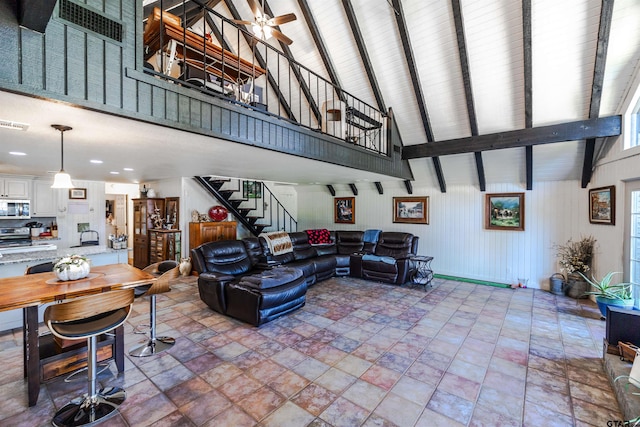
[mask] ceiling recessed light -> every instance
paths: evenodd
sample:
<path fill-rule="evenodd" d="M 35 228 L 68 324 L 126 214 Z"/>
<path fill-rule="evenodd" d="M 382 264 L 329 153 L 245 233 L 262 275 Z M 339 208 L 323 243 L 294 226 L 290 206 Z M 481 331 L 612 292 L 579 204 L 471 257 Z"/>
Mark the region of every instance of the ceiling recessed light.
<path fill-rule="evenodd" d="M 17 156 L 26 156 L 26 153 L 23 152 L 11 151 L 10 150 L 9 154 Z"/>
<path fill-rule="evenodd" d="M 131 171 L 135 170 L 132 168 L 128 168 L 126 167 L 122 169 L 125 171 Z"/>
<path fill-rule="evenodd" d="M 116 171 L 111 171 L 110 174 L 117 175 L 120 173 Z"/>
<path fill-rule="evenodd" d="M 97 164 L 101 164 L 104 162 L 101 160 L 93 159 L 89 161 L 92 163 Z"/>

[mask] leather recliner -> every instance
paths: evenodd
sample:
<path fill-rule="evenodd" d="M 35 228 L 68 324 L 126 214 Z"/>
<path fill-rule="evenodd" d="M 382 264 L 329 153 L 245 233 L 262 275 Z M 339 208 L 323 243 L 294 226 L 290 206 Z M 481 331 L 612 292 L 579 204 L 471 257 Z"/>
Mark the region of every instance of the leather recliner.
<path fill-rule="evenodd" d="M 381 232 L 379 238 L 372 255 L 354 256 L 351 259 L 351 274 L 357 277 L 400 285 L 406 283 L 409 279 L 413 268 L 409 258 L 416 255 L 418 245 L 419 237 L 409 233 L 395 232 Z"/>
<path fill-rule="evenodd" d="M 213 310 L 239 319 L 257 326 L 304 306 L 306 299 L 307 286 L 302 271 L 294 268 L 279 268 L 272 271 L 261 269 L 261 257 L 258 250 L 260 246 L 256 239 L 246 239 L 209 242 L 191 250 L 194 269 L 199 273 L 198 284 L 200 298 Z"/>

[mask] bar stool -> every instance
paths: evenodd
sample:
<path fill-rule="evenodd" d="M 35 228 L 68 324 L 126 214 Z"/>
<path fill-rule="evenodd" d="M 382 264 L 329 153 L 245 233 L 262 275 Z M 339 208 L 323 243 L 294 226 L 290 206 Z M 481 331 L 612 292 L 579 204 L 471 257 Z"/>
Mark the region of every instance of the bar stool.
<path fill-rule="evenodd" d="M 164 351 L 172 347 L 175 343 L 175 339 L 167 336 L 156 337 L 156 295 L 162 293 L 170 291 L 170 286 L 169 282 L 179 276 L 179 264 L 175 261 L 170 260 L 152 264 L 142 269 L 158 278 L 153 284 L 135 287 L 136 297 L 150 296 L 150 337 L 146 344 L 143 344 L 130 350 L 129 355 L 136 357 L 147 357 Z"/>
<path fill-rule="evenodd" d="M 57 427 L 80 426 L 92 425 L 114 414 L 116 409 L 126 399 L 126 394 L 123 389 L 116 387 L 107 387 L 97 390 L 96 370 L 97 362 L 97 336 L 120 326 L 125 322 L 131 311 L 134 299 L 134 293 L 133 289 L 111 291 L 79 298 L 47 307 L 44 315 L 45 323 L 54 335 L 62 339 L 74 339 L 87 338 L 88 392 L 82 396 L 74 399 L 56 412 L 52 421 L 53 425 Z"/>
<path fill-rule="evenodd" d="M 41 273 L 46 272 L 51 272 L 53 271 L 54 263 L 52 262 L 47 262 L 35 265 L 26 268 L 25 275 Z"/>

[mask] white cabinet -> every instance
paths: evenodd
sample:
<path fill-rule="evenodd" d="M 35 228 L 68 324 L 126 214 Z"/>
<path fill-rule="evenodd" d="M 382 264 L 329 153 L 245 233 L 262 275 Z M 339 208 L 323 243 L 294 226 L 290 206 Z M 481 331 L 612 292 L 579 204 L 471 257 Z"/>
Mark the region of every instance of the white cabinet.
<path fill-rule="evenodd" d="M 31 181 L 26 179 L 4 177 L 0 179 L 0 198 L 17 199 L 29 199 L 29 192 Z"/>
<path fill-rule="evenodd" d="M 51 188 L 52 183 L 45 181 L 33 181 L 33 194 L 31 214 L 32 216 L 41 217 L 55 217 L 57 214 L 57 194 L 56 190 Z"/>

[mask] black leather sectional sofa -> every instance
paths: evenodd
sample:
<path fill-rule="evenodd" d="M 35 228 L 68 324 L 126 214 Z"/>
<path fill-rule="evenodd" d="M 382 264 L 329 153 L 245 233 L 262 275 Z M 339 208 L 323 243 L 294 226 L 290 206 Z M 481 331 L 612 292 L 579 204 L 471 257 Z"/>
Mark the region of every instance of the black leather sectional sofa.
<path fill-rule="evenodd" d="M 200 297 L 211 309 L 257 326 L 304 306 L 307 288 L 323 280 L 336 276 L 351 276 L 400 285 L 409 280 L 415 268 L 409 258 L 417 253 L 419 238 L 409 233 L 395 232 L 380 232 L 373 241 L 364 231 L 331 231 L 331 243 L 311 245 L 307 232 L 289 232 L 293 251 L 273 256 L 265 239 L 253 237 L 240 240 L 209 242 L 191 250 L 193 267 L 199 273 L 198 284 Z"/>

